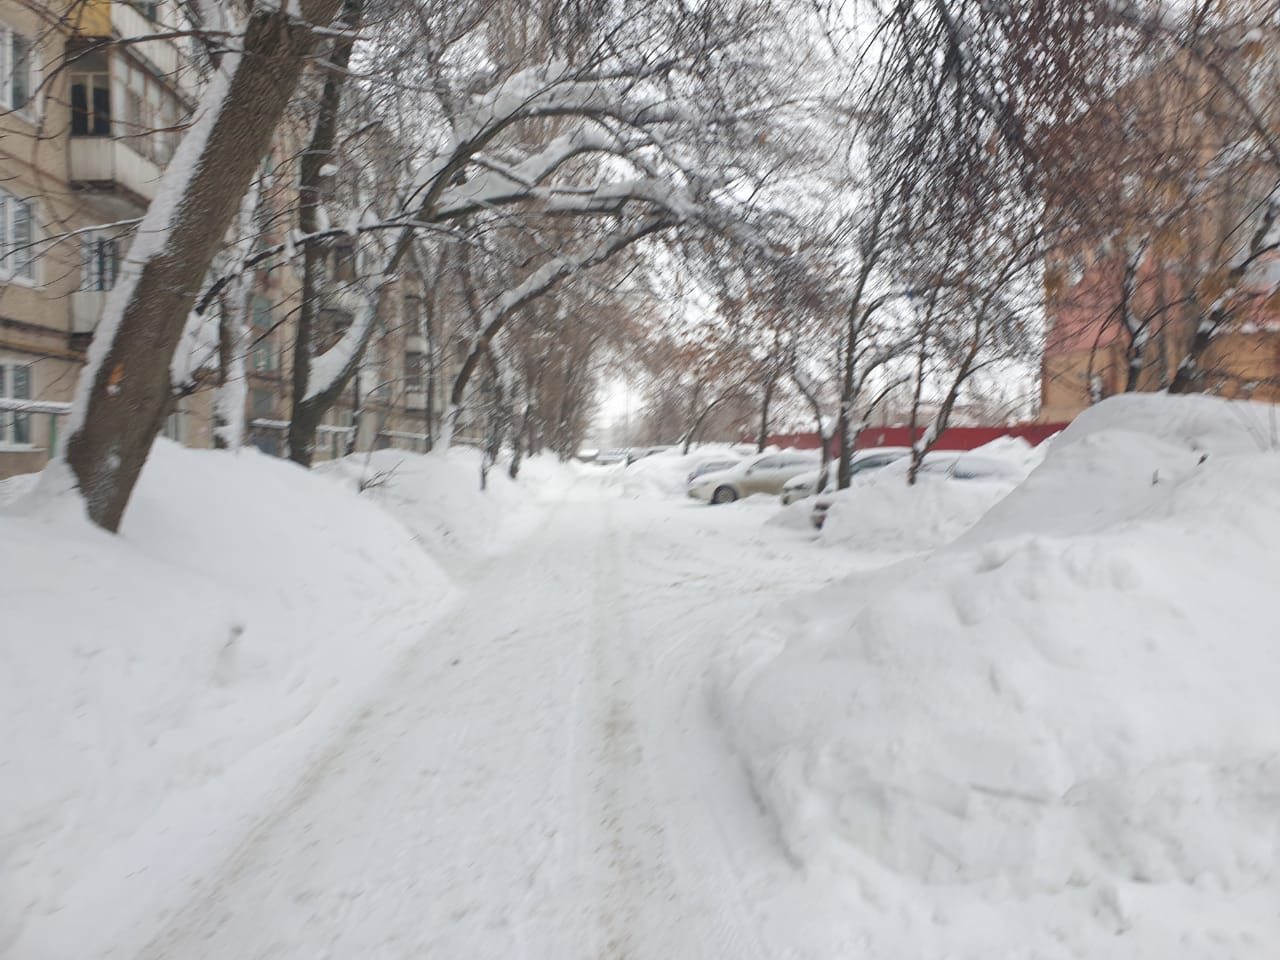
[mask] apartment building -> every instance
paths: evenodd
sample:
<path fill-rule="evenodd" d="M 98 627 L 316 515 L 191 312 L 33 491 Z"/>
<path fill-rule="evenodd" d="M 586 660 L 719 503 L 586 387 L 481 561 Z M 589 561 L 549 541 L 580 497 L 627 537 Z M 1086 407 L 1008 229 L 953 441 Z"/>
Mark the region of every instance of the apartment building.
<path fill-rule="evenodd" d="M 1054 131 L 1046 146 L 1064 159 L 1064 173 L 1045 196 L 1046 221 L 1054 224 L 1057 210 L 1093 209 L 1070 236 L 1062 235 L 1045 264 L 1046 337 L 1041 369 L 1041 420 L 1067 421 L 1096 401 L 1121 392 L 1162 390 L 1170 386 L 1191 351 L 1196 332 L 1215 305 L 1227 304 L 1230 317 L 1196 361 L 1200 389 L 1227 397 L 1280 401 L 1280 297 L 1276 293 L 1280 262 L 1273 254 L 1259 258 L 1242 278 L 1230 272 L 1258 228 L 1275 184 L 1274 167 L 1239 148 L 1240 132 L 1261 123 L 1280 130 L 1280 112 L 1271 100 L 1261 100 L 1248 113 L 1198 61 L 1179 56 L 1137 78 L 1073 125 Z M 1226 65 L 1228 81 L 1243 84 L 1245 77 L 1262 78 L 1276 70 L 1280 36 L 1260 34 L 1239 46 L 1235 59 Z"/>
<path fill-rule="evenodd" d="M 160 177 L 181 136 L 202 82 L 199 47 L 186 37 L 159 39 L 157 34 L 182 34 L 183 14 L 176 3 L 81 0 L 42 7 L 12 0 L 0 0 L 0 478 L 39 469 L 64 439 L 66 414 L 93 334 L 128 247 L 130 231 L 155 196 Z M 316 447 L 319 459 L 383 445 L 422 450 L 442 411 L 446 370 L 430 349 L 421 321 L 421 282 L 409 275 L 386 296 L 377 335 L 359 375 L 326 420 Z M 247 440 L 266 453 L 283 455 L 288 427 L 293 321 L 298 305 L 299 274 L 287 264 L 257 273 L 248 308 L 252 336 L 245 362 Z M 260 208 L 261 243 L 279 242 L 292 226 L 298 137 L 286 129 L 264 163 L 270 184 Z M 176 400 L 164 434 L 196 448 L 215 445 L 211 397 L 219 366 L 216 355 L 196 377 L 201 388 Z M 337 309 L 328 313 L 336 330 L 351 320 Z"/>

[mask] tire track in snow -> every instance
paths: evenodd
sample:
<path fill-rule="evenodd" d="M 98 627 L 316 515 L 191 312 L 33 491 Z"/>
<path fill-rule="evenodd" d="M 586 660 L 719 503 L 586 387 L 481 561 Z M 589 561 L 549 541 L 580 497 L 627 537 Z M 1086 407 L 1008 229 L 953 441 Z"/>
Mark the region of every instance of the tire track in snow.
<path fill-rule="evenodd" d="M 631 561 L 632 551 L 622 551 L 611 502 L 604 505 L 606 529 L 597 574 L 592 623 L 591 710 L 584 718 L 594 732 L 592 793 L 595 831 L 593 850 L 596 863 L 596 938 L 591 955 L 599 960 L 741 960 L 763 956 L 723 850 L 707 848 L 706 838 L 715 846 L 718 830 L 696 842 L 698 868 L 717 865 L 712 874 L 675 869 L 683 858 L 672 847 L 690 842 L 689 832 L 668 819 L 677 812 L 661 788 L 660 764 L 639 709 L 637 682 L 648 672 L 641 658 L 647 659 L 630 627 L 628 604 L 633 601 L 624 588 L 622 555 Z M 680 597 L 680 606 L 696 607 L 700 599 L 690 590 Z M 690 813 L 682 806 L 677 821 Z"/>
<path fill-rule="evenodd" d="M 137 954 L 137 960 L 185 960 L 189 957 L 209 955 L 204 945 L 214 942 L 224 924 L 231 918 L 239 882 L 263 867 L 262 856 L 275 837 L 317 797 L 331 778 L 343 775 L 346 761 L 377 755 L 379 741 L 370 731 L 390 725 L 398 734 L 408 721 L 399 716 L 427 677 L 445 686 L 437 693 L 448 696 L 459 681 L 448 670 L 453 651 L 461 649 L 470 657 L 469 635 L 475 617 L 473 606 L 486 586 L 505 583 L 529 570 L 528 556 L 569 507 L 563 502 L 551 509 L 535 531 L 516 549 L 473 566 L 466 574 L 471 581 L 418 642 L 403 652 L 388 669 L 385 681 L 370 691 L 367 700 L 305 761 L 300 775 L 274 805 L 247 826 L 214 874 L 197 879 L 186 902 L 170 914 Z M 474 714 L 463 714 L 448 738 L 448 752 L 461 747 L 471 733 Z M 543 634 L 575 616 L 571 609 L 536 625 Z M 499 635 L 491 641 L 500 644 L 505 638 Z"/>

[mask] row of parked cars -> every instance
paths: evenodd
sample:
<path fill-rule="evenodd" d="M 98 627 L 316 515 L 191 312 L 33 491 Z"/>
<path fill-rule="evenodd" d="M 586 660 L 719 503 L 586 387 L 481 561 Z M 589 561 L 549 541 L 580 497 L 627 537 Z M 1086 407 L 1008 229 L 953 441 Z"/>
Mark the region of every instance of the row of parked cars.
<path fill-rule="evenodd" d="M 689 475 L 687 490 L 689 496 L 713 504 L 729 503 L 754 494 L 778 495 L 785 506 L 818 494 L 811 516 L 814 526 L 821 528 L 833 499 L 836 465 L 830 463 L 823 477 L 820 454 L 816 452 L 792 451 L 760 454 L 746 458 L 723 456 L 701 462 Z M 1010 468 L 1001 461 L 961 452 L 940 451 L 927 454 L 920 468 L 922 474 L 960 480 L 1005 478 Z M 904 447 L 878 447 L 854 451 L 849 469 L 854 477 L 884 468 L 907 458 L 911 451 Z"/>

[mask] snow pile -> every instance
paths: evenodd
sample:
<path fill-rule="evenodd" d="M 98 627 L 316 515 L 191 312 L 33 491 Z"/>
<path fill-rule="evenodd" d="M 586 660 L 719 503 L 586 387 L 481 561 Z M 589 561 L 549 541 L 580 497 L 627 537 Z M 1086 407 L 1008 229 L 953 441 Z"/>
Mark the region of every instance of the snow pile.
<path fill-rule="evenodd" d="M 489 555 L 507 546 L 529 531 L 542 512 L 541 503 L 562 493 L 579 475 L 574 465 L 561 464 L 546 456 L 524 460 L 517 483 L 510 479 L 504 462 L 488 470 L 485 491 L 480 491 L 480 451 L 455 445 L 447 452 L 427 455 L 391 449 L 362 454 L 318 466 L 319 473 L 340 478 L 388 511 L 415 534 L 422 546 L 434 555 Z"/>
<path fill-rule="evenodd" d="M 790 855 L 843 888 L 861 952 L 865 956 L 1091 958 L 1274 957 L 1280 945 L 1280 666 L 1274 605 L 1275 562 L 1280 553 L 1280 456 L 1272 408 L 1208 399 L 1145 396 L 1113 399 L 1087 412 L 1053 444 L 1043 465 L 958 542 L 929 556 L 843 581 L 758 632 L 716 665 L 712 701 Z"/>
<path fill-rule="evenodd" d="M 152 453 L 118 538 L 90 526 L 72 499 L 35 504 L 19 497 L 1 514 L 0 584 L 0 719 L 5 731 L 0 770 L 0 955 L 39 960 L 80 955 L 87 929 L 101 945 L 146 937 L 163 907 L 185 899 L 193 882 L 230 851 L 271 796 L 287 789 L 306 761 L 422 636 L 449 589 L 442 571 L 398 522 L 349 488 L 248 450 L 238 455 L 188 450 L 160 440 Z M 34 485 L 28 477 L 3 484 L 0 502 Z"/>
<path fill-rule="evenodd" d="M 909 552 L 930 549 L 946 544 L 974 525 L 992 506 L 1002 500 L 1044 457 L 1044 445 L 1034 449 L 1023 439 L 1006 436 L 965 454 L 947 453 L 931 454 L 939 464 L 959 458 L 959 464 L 982 465 L 984 476 L 958 480 L 942 473 L 921 472 L 914 487 L 906 483 L 909 462 L 905 459 L 854 477 L 850 489 L 829 495 L 832 502 L 822 529 L 821 540 L 828 544 L 882 552 Z"/>

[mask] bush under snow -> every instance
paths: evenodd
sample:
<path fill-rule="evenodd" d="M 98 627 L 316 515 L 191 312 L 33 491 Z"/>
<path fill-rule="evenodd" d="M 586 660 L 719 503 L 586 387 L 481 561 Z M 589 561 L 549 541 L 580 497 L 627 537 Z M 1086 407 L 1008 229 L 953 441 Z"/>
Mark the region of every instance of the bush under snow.
<path fill-rule="evenodd" d="M 713 702 L 757 794 L 794 859 L 843 882 L 866 956 L 1092 958 L 1273 957 L 1280 936 L 1280 654 L 1274 596 L 1280 541 L 1280 461 L 1273 408 L 1201 398 L 1146 396 L 1111 399 L 1086 413 L 1053 443 L 1042 466 L 958 540 L 930 555 L 844 581 L 773 622 L 722 658 L 713 679 Z"/>

